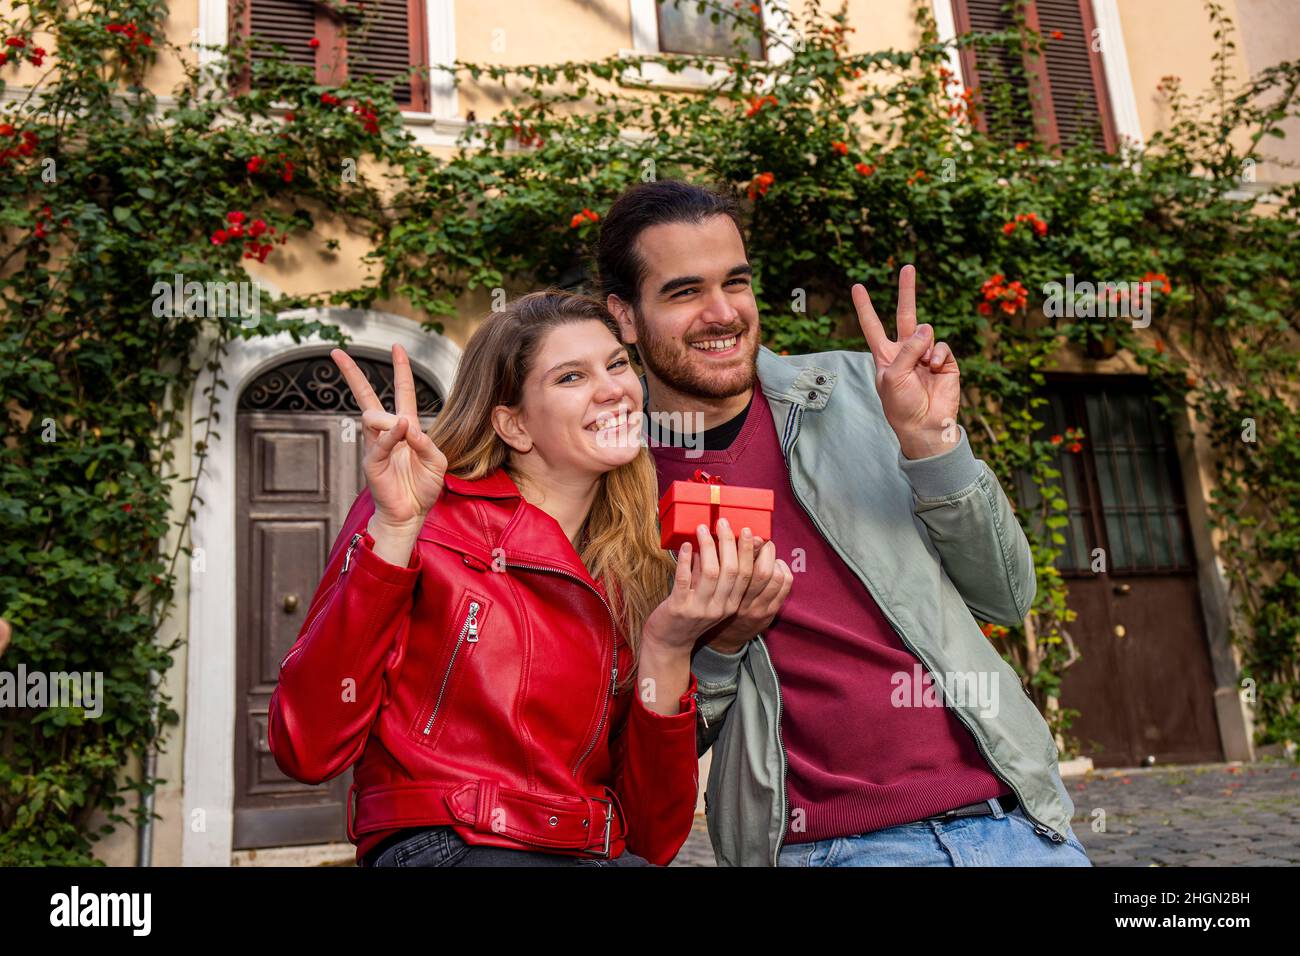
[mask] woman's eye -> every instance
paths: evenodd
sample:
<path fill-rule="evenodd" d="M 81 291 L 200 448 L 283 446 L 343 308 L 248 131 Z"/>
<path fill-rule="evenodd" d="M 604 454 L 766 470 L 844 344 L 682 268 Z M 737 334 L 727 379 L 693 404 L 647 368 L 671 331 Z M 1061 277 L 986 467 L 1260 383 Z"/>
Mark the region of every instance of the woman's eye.
<path fill-rule="evenodd" d="M 557 384 L 566 384 L 568 380 L 572 377 L 576 378 L 579 373 L 575 372 L 567 373 L 557 380 Z"/>
<path fill-rule="evenodd" d="M 610 368 L 612 369 L 617 368 L 621 366 L 625 366 L 629 365 L 629 360 L 625 358 L 617 360 L 611 364 Z"/>

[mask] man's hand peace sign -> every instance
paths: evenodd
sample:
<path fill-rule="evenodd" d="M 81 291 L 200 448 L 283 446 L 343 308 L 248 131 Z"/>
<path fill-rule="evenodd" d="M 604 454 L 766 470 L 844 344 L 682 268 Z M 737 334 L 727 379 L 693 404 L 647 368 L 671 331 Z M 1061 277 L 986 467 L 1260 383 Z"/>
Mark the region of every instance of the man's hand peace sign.
<path fill-rule="evenodd" d="M 366 449 L 362 468 L 377 510 L 370 524 L 370 531 L 378 543 L 382 535 L 392 540 L 412 542 L 441 492 L 448 462 L 445 456 L 421 429 L 413 376 L 407 355 L 401 346 L 391 348 L 394 373 L 395 413 L 386 412 L 362 371 L 344 351 L 336 349 L 330 354 L 347 382 L 361 410 Z"/>
<path fill-rule="evenodd" d="M 955 422 L 960 400 L 960 381 L 958 365 L 946 343 L 935 343 L 933 329 L 929 324 L 917 325 L 915 299 L 915 268 L 909 264 L 900 271 L 896 320 L 898 341 L 889 339 L 864 286 L 856 283 L 850 291 L 863 332 L 876 364 L 876 384 L 887 420 L 897 435 L 904 458 L 915 459 L 937 455 L 952 448 L 957 431 Z"/>

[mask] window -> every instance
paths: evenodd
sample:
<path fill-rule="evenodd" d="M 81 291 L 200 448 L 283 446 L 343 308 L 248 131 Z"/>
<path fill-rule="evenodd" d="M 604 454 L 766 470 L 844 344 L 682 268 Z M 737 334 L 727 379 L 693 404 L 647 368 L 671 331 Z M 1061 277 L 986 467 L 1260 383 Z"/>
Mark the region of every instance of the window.
<path fill-rule="evenodd" d="M 429 103 L 427 77 L 407 71 L 428 65 L 425 0 L 363 0 L 329 3 L 318 0 L 247 0 L 233 9 L 238 21 L 233 32 L 281 45 L 282 51 L 255 51 L 254 60 L 274 59 L 304 66 L 314 66 L 318 83 L 341 83 L 350 75 L 364 75 L 391 83 L 397 103 L 406 111 L 426 111 Z M 314 48 L 311 40 L 320 41 Z"/>
<path fill-rule="evenodd" d="M 1034 134 L 1048 144 L 1070 147 L 1087 140 L 1106 150 L 1116 149 L 1116 135 L 1100 52 L 1093 40 L 1098 34 L 1091 0 L 952 0 L 957 33 L 1001 32 L 1015 26 L 1013 7 L 1023 14 L 1025 25 L 1043 35 L 1043 57 L 1007 48 L 963 49 L 960 57 L 967 87 L 982 89 L 979 127 L 1007 143 L 1027 139 Z M 992 99 L 986 94 L 1007 79 L 1013 83 L 1010 101 Z M 1020 117 L 1032 114 L 1032 129 Z"/>
<path fill-rule="evenodd" d="M 734 56 L 740 49 L 747 52 L 751 58 L 762 59 L 764 54 L 762 42 L 749 25 L 721 15 L 716 23 L 712 19 L 716 12 L 714 6 L 707 6 L 701 12 L 697 0 L 663 0 L 657 4 L 658 51 L 694 55 Z M 758 19 L 762 22 L 761 6 Z M 749 12 L 747 7 L 741 7 L 744 12 Z"/>

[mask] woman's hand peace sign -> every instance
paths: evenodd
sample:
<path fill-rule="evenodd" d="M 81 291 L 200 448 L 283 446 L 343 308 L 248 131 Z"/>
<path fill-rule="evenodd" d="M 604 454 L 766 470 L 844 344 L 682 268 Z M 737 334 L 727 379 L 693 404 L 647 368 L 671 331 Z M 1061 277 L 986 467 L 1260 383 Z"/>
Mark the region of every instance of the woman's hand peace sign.
<path fill-rule="evenodd" d="M 331 356 L 343 375 L 362 413 L 362 422 L 366 448 L 363 471 L 376 508 L 369 530 L 378 543 L 381 532 L 395 540 L 413 540 L 441 492 L 448 463 L 446 457 L 420 427 L 414 381 L 408 357 L 402 347 L 394 345 L 391 352 L 394 375 L 395 413 L 386 412 L 363 372 L 342 349 L 332 350 Z"/>

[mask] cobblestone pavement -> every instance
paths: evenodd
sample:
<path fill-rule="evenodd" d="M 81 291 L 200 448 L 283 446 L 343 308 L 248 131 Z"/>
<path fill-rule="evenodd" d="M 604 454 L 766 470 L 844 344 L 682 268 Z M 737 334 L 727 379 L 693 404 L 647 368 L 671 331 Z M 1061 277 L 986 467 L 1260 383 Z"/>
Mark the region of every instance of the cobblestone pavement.
<path fill-rule="evenodd" d="M 1118 770 L 1107 769 L 1063 779 L 1076 808 L 1071 826 L 1096 866 L 1300 866 L 1300 773 L 1293 764 L 1269 761 L 1251 764 L 1216 764 Z M 702 815 L 673 866 L 715 866 Z"/>

